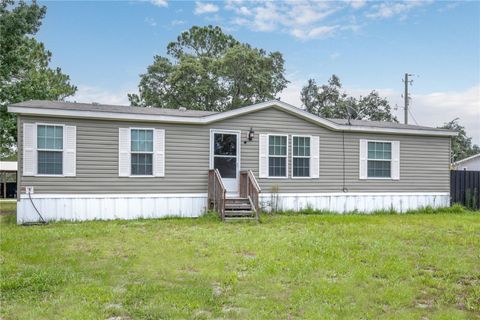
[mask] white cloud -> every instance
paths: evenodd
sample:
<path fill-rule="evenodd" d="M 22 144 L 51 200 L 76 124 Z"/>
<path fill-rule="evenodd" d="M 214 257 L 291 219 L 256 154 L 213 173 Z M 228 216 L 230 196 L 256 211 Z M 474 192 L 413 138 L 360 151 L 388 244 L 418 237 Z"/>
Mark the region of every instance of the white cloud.
<path fill-rule="evenodd" d="M 132 93 L 138 91 L 135 89 L 122 89 L 115 91 L 110 90 L 99 87 L 87 85 L 79 85 L 76 94 L 72 97 L 65 99 L 69 101 L 74 101 L 84 103 L 90 103 L 95 102 L 103 104 L 122 105 L 130 105 L 127 95 L 128 93 Z"/>
<path fill-rule="evenodd" d="M 157 25 L 156 20 L 150 17 L 148 17 L 146 18 L 145 19 L 145 23 L 152 27 L 158 26 Z"/>
<path fill-rule="evenodd" d="M 439 8 L 438 10 L 439 12 L 443 12 L 451 10 L 456 8 L 460 3 L 461 2 L 446 2 L 448 3 L 444 6 Z"/>
<path fill-rule="evenodd" d="M 317 22 L 322 20 L 333 13 L 339 9 L 337 8 L 328 8 L 320 9 L 312 4 L 298 4 L 300 5 L 295 5 L 290 9 L 292 9 L 289 13 L 289 17 L 295 25 L 308 25 L 312 23 Z"/>
<path fill-rule="evenodd" d="M 427 1 L 415 1 L 417 0 L 398 2 L 369 2 L 365 0 L 331 1 L 297 0 L 277 1 L 254 1 L 228 0 L 223 8 L 232 12 L 232 16 L 229 21 L 231 25 L 246 27 L 252 31 L 269 32 L 283 32 L 301 40 L 319 39 L 347 32 L 356 32 L 372 18 L 389 18 L 398 16 L 402 19 L 407 18 L 407 13 L 415 8 L 431 3 Z"/>
<path fill-rule="evenodd" d="M 303 87 L 307 81 L 306 80 L 303 82 L 299 80 L 295 81 L 293 81 L 289 83 L 285 89 L 281 92 L 279 96 L 280 100 L 295 106 L 298 107 L 302 107 L 301 99 L 300 98 L 300 93 Z"/>
<path fill-rule="evenodd" d="M 272 1 L 257 3 L 251 2 L 229 1 L 225 8 L 232 11 L 237 15 L 231 19 L 231 23 L 235 25 L 245 26 L 256 31 L 269 32 L 279 30 L 290 34 L 302 40 L 322 37 L 327 33 L 331 32 L 332 27 L 314 25 L 336 12 L 338 8 L 327 3 L 306 1 L 294 1 L 277 3 Z"/>
<path fill-rule="evenodd" d="M 272 31 L 276 29 L 278 23 L 282 19 L 281 15 L 277 12 L 277 8 L 273 2 L 266 2 L 264 6 L 260 6 L 255 9 L 253 24 L 254 28 L 260 31 Z"/>
<path fill-rule="evenodd" d="M 172 26 L 176 26 L 185 24 L 186 22 L 183 20 L 173 20 L 171 23 Z"/>
<path fill-rule="evenodd" d="M 389 18 L 400 15 L 404 15 L 414 8 L 417 7 L 429 4 L 429 1 L 405 1 L 403 2 L 387 2 L 376 4 L 372 6 L 372 11 L 366 14 L 367 17 L 372 18 Z"/>
<path fill-rule="evenodd" d="M 168 1 L 166 0 L 150 0 L 151 3 L 156 6 L 161 7 L 168 7 Z"/>
<path fill-rule="evenodd" d="M 300 39 L 305 40 L 319 38 L 325 38 L 333 35 L 338 26 L 320 26 L 309 30 L 305 30 L 297 28 L 293 29 L 291 32 L 291 34 Z"/>
<path fill-rule="evenodd" d="M 214 13 L 219 11 L 219 7 L 216 5 L 212 3 L 205 3 L 198 1 L 196 1 L 195 4 L 195 9 L 194 13 L 197 15 L 199 15 L 207 13 Z"/>
<path fill-rule="evenodd" d="M 480 144 L 480 85 L 475 86 L 461 91 L 434 92 L 425 94 L 412 94 L 410 109 L 414 117 L 409 116 L 409 123 L 427 126 L 437 127 L 458 117 L 461 124 L 465 126 L 468 136 L 472 137 L 473 143 Z M 375 89 L 382 97 L 386 97 L 394 111 L 393 112 L 397 117 L 400 122 L 403 122 L 403 99 L 400 92 L 389 88 Z M 287 88 L 282 91 L 280 95 L 281 100 L 301 108 L 300 92 L 306 81 L 297 80 L 290 83 Z M 345 90 L 348 94 L 356 97 L 370 93 L 373 89 L 354 89 L 346 87 Z"/>
<path fill-rule="evenodd" d="M 352 8 L 357 9 L 364 7 L 366 5 L 366 1 L 364 0 L 359 0 L 357 1 L 351 1 L 351 3 L 350 3 L 352 7 Z"/>
<path fill-rule="evenodd" d="M 238 10 L 237 13 L 239 13 L 239 14 L 248 16 L 252 14 L 252 12 L 247 7 L 243 6 L 237 9 Z"/>

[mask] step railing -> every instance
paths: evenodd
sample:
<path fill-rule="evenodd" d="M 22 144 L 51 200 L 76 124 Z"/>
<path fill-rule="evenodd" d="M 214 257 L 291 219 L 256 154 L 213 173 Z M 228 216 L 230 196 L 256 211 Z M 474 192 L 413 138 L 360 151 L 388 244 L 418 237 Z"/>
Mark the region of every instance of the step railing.
<path fill-rule="evenodd" d="M 252 207 L 255 211 L 257 218 L 259 213 L 260 208 L 259 195 L 261 193 L 261 189 L 252 171 L 250 170 L 245 170 L 240 172 L 240 197 L 245 198 L 249 198 L 251 202 Z"/>
<path fill-rule="evenodd" d="M 208 205 L 209 209 L 218 212 L 222 220 L 226 219 L 225 218 L 225 209 L 226 189 L 224 185 L 219 172 L 218 169 L 211 169 L 208 173 Z"/>

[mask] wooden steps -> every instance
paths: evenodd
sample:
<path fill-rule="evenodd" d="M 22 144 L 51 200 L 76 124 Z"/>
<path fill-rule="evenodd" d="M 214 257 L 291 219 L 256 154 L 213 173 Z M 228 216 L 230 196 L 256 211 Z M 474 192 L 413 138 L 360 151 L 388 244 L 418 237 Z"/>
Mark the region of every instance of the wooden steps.
<path fill-rule="evenodd" d="M 240 171 L 239 197 L 227 197 L 227 190 L 222 180 L 220 173 L 218 169 L 210 169 L 208 172 L 208 209 L 217 212 L 223 221 L 238 220 L 253 220 L 258 221 L 258 219 L 260 208 L 259 196 L 261 190 L 251 170 Z"/>
<path fill-rule="evenodd" d="M 249 198 L 225 198 L 225 221 L 240 220 L 258 220 L 257 215 L 255 211 Z"/>

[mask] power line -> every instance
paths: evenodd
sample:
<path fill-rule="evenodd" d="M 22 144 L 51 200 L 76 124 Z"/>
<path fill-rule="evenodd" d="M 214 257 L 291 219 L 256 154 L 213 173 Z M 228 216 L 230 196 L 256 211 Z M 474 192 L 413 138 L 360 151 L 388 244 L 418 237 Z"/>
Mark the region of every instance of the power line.
<path fill-rule="evenodd" d="M 408 109 L 408 111 L 414 121 L 417 126 L 418 124 L 418 123 L 413 114 L 411 111 L 411 109 Z"/>

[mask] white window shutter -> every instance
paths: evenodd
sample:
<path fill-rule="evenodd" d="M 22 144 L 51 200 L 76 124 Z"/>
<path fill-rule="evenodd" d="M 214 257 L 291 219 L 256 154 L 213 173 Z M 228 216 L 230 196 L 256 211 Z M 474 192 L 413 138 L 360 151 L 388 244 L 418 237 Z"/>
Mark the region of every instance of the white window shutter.
<path fill-rule="evenodd" d="M 392 153 L 391 178 L 394 180 L 400 180 L 400 142 L 398 141 L 392 141 Z"/>
<path fill-rule="evenodd" d="M 313 178 L 319 178 L 319 155 L 320 149 L 319 140 L 319 136 L 312 136 L 311 139 L 311 144 L 310 148 L 311 156 L 310 173 L 310 177 Z"/>
<path fill-rule="evenodd" d="M 63 149 L 64 149 L 63 154 L 63 176 L 76 176 L 76 126 L 64 126 L 63 136 L 64 134 L 63 141 L 64 144 Z"/>
<path fill-rule="evenodd" d="M 359 162 L 359 179 L 367 179 L 368 177 L 367 173 L 368 157 L 368 144 L 367 140 L 360 139 Z"/>
<path fill-rule="evenodd" d="M 154 129 L 154 155 L 153 164 L 154 162 L 153 172 L 154 176 L 161 177 L 165 177 L 165 130 L 161 129 Z"/>
<path fill-rule="evenodd" d="M 23 176 L 34 176 L 37 172 L 37 154 L 36 150 L 37 144 L 37 139 L 36 124 L 32 123 L 24 123 L 23 126 Z"/>
<path fill-rule="evenodd" d="M 268 135 L 266 134 L 260 134 L 259 137 L 259 178 L 267 178 L 268 176 Z"/>
<path fill-rule="evenodd" d="M 125 177 L 130 175 L 130 166 L 131 156 L 130 152 L 131 148 L 130 142 L 131 138 L 130 133 L 130 128 L 119 128 L 119 146 L 118 144 L 119 150 L 119 176 Z"/>

